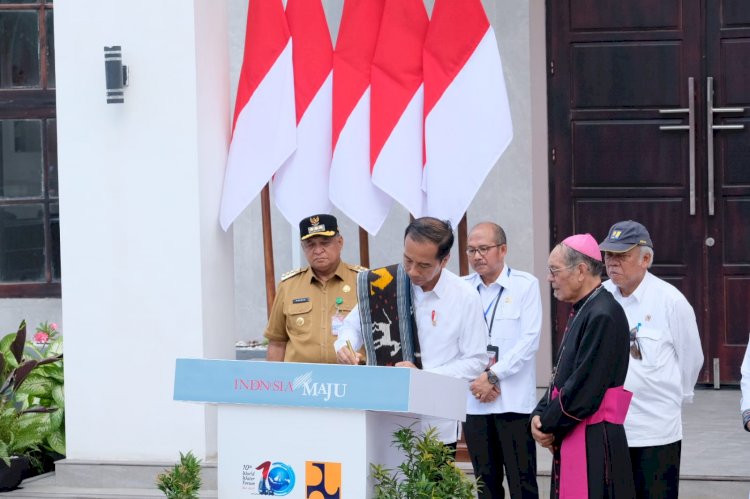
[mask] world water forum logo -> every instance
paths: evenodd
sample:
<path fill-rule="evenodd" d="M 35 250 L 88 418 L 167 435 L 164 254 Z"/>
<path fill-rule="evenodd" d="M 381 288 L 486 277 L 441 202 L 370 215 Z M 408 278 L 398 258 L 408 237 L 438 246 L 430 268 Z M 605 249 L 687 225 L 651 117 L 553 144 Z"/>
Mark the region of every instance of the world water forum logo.
<path fill-rule="evenodd" d="M 291 466 L 282 462 L 277 462 L 265 461 L 256 467 L 249 465 L 243 465 L 242 480 L 242 488 L 250 491 L 253 495 L 282 496 L 288 495 L 294 488 L 295 484 L 295 474 Z"/>

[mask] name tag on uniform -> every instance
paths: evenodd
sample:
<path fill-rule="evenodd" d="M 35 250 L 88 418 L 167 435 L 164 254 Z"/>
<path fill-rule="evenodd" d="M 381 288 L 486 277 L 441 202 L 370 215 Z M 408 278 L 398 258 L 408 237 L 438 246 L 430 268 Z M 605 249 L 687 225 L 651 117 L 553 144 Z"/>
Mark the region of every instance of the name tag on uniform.
<path fill-rule="evenodd" d="M 299 298 L 293 299 L 292 303 L 294 304 L 305 303 L 310 301 L 310 298 L 308 297 L 304 298 Z"/>
<path fill-rule="evenodd" d="M 331 331 L 334 336 L 338 336 L 340 331 L 343 326 L 344 322 L 344 315 L 337 311 L 336 313 L 332 315 L 332 324 Z"/>

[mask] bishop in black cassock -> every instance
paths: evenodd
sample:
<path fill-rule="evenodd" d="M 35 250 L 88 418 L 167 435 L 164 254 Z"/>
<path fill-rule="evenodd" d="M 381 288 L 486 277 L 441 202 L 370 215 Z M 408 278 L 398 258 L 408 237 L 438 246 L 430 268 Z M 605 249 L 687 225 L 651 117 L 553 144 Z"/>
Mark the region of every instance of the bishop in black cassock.
<path fill-rule="evenodd" d="M 623 423 L 632 394 L 623 389 L 629 358 L 629 337 L 627 317 L 621 307 L 601 285 L 601 254 L 594 238 L 587 234 L 571 236 L 553 249 L 548 260 L 550 274 L 548 279 L 558 300 L 573 304 L 547 393 L 539 402 L 532 415 L 531 430 L 535 439 L 554 453 L 551 492 L 551 498 L 631 498 L 635 495 L 627 441 Z"/>

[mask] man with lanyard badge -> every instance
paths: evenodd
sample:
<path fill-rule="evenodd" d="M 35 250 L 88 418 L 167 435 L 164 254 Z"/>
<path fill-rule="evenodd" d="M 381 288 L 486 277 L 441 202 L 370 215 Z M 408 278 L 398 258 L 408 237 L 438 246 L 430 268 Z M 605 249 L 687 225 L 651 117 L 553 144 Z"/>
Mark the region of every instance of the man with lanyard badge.
<path fill-rule="evenodd" d="M 467 241 L 467 253 L 474 272 L 464 278 L 480 295 L 490 338 L 487 348 L 490 362 L 485 372 L 472 382 L 470 395 L 467 402 L 467 419 L 462 427 L 476 477 L 482 478 L 484 484 L 479 499 L 494 499 L 506 497 L 502 479 L 506 473 L 511 498 L 538 498 L 536 475 L 536 447 L 528 427 L 530 414 L 536 405 L 535 356 L 538 348 L 541 328 L 541 300 L 538 280 L 530 274 L 510 268 L 504 261 L 507 250 L 506 234 L 500 226 L 491 222 L 481 222 L 471 229 Z"/>

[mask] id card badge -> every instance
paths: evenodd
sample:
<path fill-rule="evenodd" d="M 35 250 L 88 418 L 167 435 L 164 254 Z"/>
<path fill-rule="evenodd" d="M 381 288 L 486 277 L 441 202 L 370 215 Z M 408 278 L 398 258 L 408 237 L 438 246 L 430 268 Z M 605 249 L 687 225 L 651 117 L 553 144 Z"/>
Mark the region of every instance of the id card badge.
<path fill-rule="evenodd" d="M 331 331 L 334 336 L 338 336 L 340 331 L 343 326 L 345 316 L 337 311 L 332 317 L 331 321 Z"/>
<path fill-rule="evenodd" d="M 487 366 L 487 368 L 489 368 L 494 365 L 497 361 L 499 353 L 499 349 L 497 346 L 493 345 L 488 345 L 487 348 L 487 352 L 489 359 Z"/>

